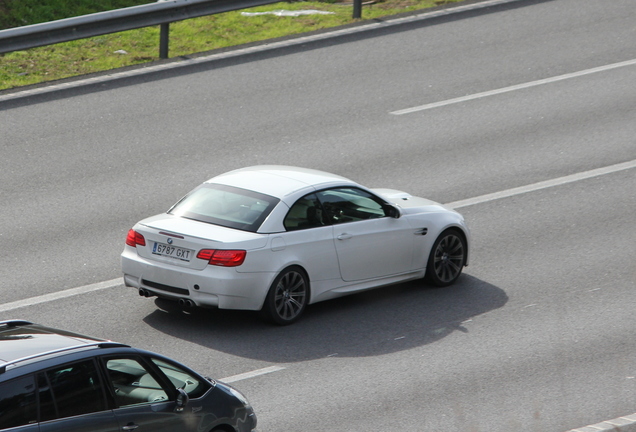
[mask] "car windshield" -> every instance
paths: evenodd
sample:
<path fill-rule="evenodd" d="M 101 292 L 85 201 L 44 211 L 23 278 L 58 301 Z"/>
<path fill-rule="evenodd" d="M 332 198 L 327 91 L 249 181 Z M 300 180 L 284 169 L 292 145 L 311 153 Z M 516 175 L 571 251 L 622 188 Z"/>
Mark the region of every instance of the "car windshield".
<path fill-rule="evenodd" d="M 248 190 L 224 185 L 205 183 L 187 195 L 171 208 L 167 213 L 190 219 L 245 231 L 256 232 L 280 199 L 274 197 Z"/>

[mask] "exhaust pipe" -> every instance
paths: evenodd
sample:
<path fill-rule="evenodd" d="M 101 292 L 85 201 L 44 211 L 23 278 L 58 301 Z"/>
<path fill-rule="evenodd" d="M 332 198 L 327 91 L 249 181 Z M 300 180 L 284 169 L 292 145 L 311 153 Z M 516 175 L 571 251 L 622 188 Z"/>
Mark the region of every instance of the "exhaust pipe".
<path fill-rule="evenodd" d="M 148 297 L 152 297 L 155 295 L 150 291 L 149 290 L 142 288 L 139 289 L 139 294 L 140 296 L 148 298 Z"/>
<path fill-rule="evenodd" d="M 178 303 L 181 308 L 185 310 L 186 309 L 191 309 L 195 307 L 196 305 L 192 300 L 188 299 L 181 298 Z"/>

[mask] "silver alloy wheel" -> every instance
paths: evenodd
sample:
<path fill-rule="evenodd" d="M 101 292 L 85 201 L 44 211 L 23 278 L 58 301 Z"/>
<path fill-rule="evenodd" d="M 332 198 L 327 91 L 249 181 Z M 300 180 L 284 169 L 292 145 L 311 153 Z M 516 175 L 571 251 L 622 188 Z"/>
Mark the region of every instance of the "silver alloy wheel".
<path fill-rule="evenodd" d="M 429 268 L 427 269 L 428 279 L 434 284 L 438 286 L 447 286 L 451 284 L 458 278 L 462 271 L 466 258 L 466 251 L 465 242 L 461 236 L 455 231 L 447 231 L 441 235 L 435 244 L 429 260 Z"/>
<path fill-rule="evenodd" d="M 307 285 L 304 276 L 295 270 L 291 270 L 283 274 L 276 285 L 274 293 L 274 302 L 276 313 L 282 320 L 287 321 L 293 320 L 301 313 L 305 306 L 307 293 Z"/>
<path fill-rule="evenodd" d="M 273 282 L 269 290 L 261 312 L 268 320 L 280 325 L 289 325 L 296 321 L 302 314 L 309 300 L 309 281 L 303 269 L 297 266 L 292 266 L 282 271 Z"/>

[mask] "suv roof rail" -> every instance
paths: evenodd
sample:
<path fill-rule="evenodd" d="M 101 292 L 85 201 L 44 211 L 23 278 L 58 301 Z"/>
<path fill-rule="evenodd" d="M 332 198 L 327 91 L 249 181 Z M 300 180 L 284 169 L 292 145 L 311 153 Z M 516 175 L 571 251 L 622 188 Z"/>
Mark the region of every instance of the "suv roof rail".
<path fill-rule="evenodd" d="M 19 320 L 15 319 L 13 320 L 8 320 L 0 321 L 0 325 L 4 325 L 8 327 L 14 327 L 22 325 L 32 325 L 33 323 L 29 321 L 23 320 Z"/>
<path fill-rule="evenodd" d="M 130 346 L 125 344 L 115 342 L 107 341 L 101 341 L 95 342 L 82 344 L 58 349 L 51 350 L 36 354 L 27 356 L 6 362 L 0 365 L 0 374 L 5 374 L 7 366 L 16 364 L 17 363 L 33 359 L 63 352 L 92 347 L 103 348 L 128 347 Z"/>

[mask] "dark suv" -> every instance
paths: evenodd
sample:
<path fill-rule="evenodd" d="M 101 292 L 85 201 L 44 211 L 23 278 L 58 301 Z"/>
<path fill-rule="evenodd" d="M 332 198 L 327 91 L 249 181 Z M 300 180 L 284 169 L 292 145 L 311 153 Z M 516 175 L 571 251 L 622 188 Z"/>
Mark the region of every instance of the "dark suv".
<path fill-rule="evenodd" d="M 38 325 L 25 321 L 0 321 L 0 431 L 23 432 L 89 432 L 149 431 L 246 432 L 253 431 L 256 426 L 256 415 L 243 395 L 228 385 L 203 377 L 182 365 L 163 356 L 122 344 Z"/>

